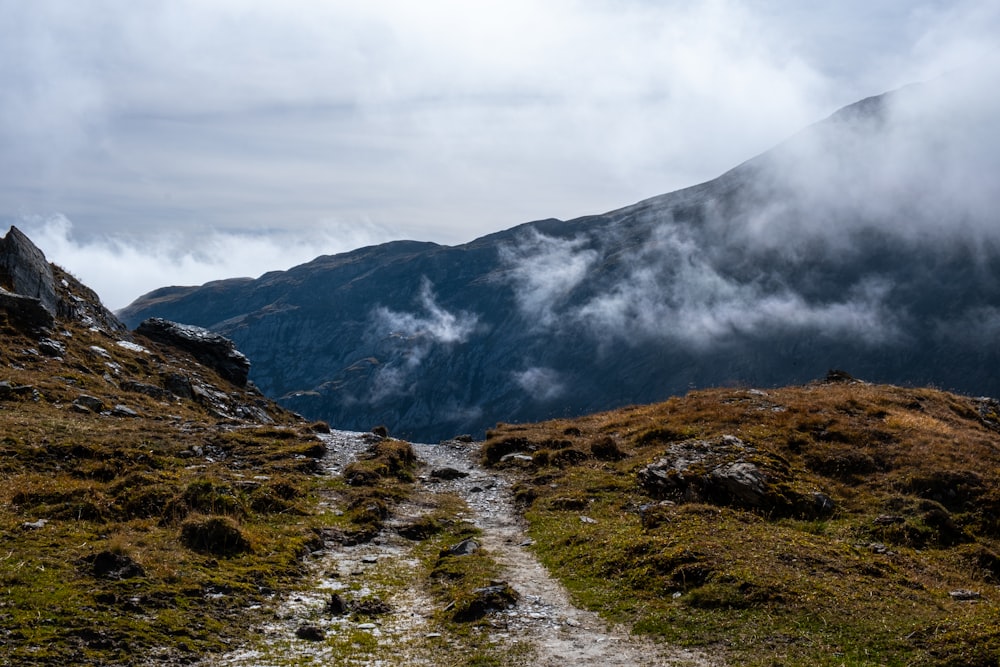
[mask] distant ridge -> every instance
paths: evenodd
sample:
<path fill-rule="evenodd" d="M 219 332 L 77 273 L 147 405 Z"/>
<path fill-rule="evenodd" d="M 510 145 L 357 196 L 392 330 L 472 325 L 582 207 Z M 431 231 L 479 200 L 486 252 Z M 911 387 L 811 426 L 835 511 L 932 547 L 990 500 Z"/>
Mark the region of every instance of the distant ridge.
<path fill-rule="evenodd" d="M 860 100 L 714 180 L 600 215 L 530 222 L 453 248 L 404 240 L 328 257 L 253 280 L 220 281 L 197 288 L 163 288 L 141 298 L 119 313 L 130 326 L 152 315 L 204 326 L 231 337 L 253 362 L 252 380 L 266 393 L 298 412 L 347 428 L 367 429 L 378 423 L 413 439 L 434 440 L 465 432 L 481 433 L 498 421 L 538 420 L 660 400 L 698 386 L 735 384 L 776 385 L 805 382 L 836 366 L 877 382 L 935 385 L 971 394 L 999 394 L 997 339 L 1000 329 L 1000 194 L 1000 113 L 984 82 L 993 74 L 987 69 Z"/>

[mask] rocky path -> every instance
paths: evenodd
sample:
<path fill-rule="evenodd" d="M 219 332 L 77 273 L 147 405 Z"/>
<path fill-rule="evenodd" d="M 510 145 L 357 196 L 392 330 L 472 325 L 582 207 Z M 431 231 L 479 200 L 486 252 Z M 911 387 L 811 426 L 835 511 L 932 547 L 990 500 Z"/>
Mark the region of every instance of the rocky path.
<path fill-rule="evenodd" d="M 660 646 L 648 639 L 632 636 L 618 628 L 611 628 L 594 613 L 574 607 L 562 585 L 552 578 L 531 552 L 524 525 L 513 506 L 509 481 L 497 472 L 483 469 L 477 462 L 475 445 L 454 442 L 438 445 L 413 444 L 414 450 L 422 463 L 414 496 L 394 509 L 394 517 L 384 531 L 370 543 L 353 546 L 333 544 L 310 560 L 314 583 L 310 589 L 290 594 L 280 602 L 274 621 L 260 628 L 260 642 L 253 648 L 239 650 L 215 660 L 211 664 L 255 667 L 310 664 L 391 665 L 463 665 L 448 648 L 455 639 L 441 636 L 432 625 L 433 599 L 418 586 L 406 585 L 417 577 L 407 578 L 418 566 L 411 553 L 414 544 L 396 535 L 392 527 L 415 519 L 433 505 L 433 494 L 451 493 L 463 499 L 471 511 L 461 518 L 482 530 L 481 545 L 501 564 L 505 581 L 521 595 L 515 607 L 491 616 L 487 642 L 505 655 L 505 663 L 553 667 L 566 665 L 635 666 L 673 665 L 706 666 L 715 664 L 699 653 Z M 373 623 L 356 623 L 345 617 L 331 617 L 326 608 L 332 594 L 349 588 L 356 594 L 380 594 L 393 610 Z M 328 474 L 335 475 L 369 445 L 362 434 L 336 431 L 327 436 L 328 451 L 325 461 Z M 300 638 L 305 628 L 315 629 L 314 641 Z M 459 472 L 461 476 L 431 474 L 446 469 Z"/>

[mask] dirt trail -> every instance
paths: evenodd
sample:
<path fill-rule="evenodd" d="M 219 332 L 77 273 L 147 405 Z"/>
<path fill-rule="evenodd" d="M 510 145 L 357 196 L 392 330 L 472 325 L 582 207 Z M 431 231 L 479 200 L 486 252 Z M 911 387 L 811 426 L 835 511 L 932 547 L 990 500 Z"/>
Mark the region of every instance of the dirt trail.
<path fill-rule="evenodd" d="M 413 544 L 395 534 L 392 527 L 420 516 L 427 508 L 427 494 L 452 493 L 464 498 L 472 513 L 462 518 L 473 523 L 482 531 L 481 543 L 503 567 L 502 578 L 521 595 L 516 607 L 491 616 L 489 642 L 500 645 L 519 646 L 526 664 L 550 667 L 569 665 L 616 667 L 675 665 L 706 667 L 717 664 L 698 652 L 666 647 L 609 626 L 594 613 L 574 607 L 562 585 L 552 578 L 531 552 L 524 525 L 513 505 L 509 480 L 497 472 L 482 468 L 476 461 L 476 446 L 453 442 L 439 445 L 413 444 L 415 452 L 422 463 L 414 499 L 394 508 L 395 517 L 377 539 L 354 547 L 332 544 L 310 561 L 314 586 L 284 597 L 274 621 L 261 628 L 261 641 L 257 648 L 236 651 L 210 662 L 217 665 L 266 667 L 293 664 L 408 665 L 455 665 L 445 647 L 432 645 L 438 635 L 429 624 L 435 602 L 417 586 L 396 586 L 387 600 L 395 612 L 382 617 L 378 623 L 359 624 L 323 613 L 330 594 L 389 571 L 404 573 L 418 565 L 408 553 Z M 380 648 L 365 658 L 340 656 L 328 643 L 297 640 L 295 632 L 305 624 L 316 624 L 330 634 L 364 631 L 372 636 Z M 325 461 L 328 474 L 336 474 L 370 444 L 362 434 L 336 431 L 325 437 L 329 448 Z M 448 481 L 433 478 L 431 471 L 450 467 L 467 475 Z"/>

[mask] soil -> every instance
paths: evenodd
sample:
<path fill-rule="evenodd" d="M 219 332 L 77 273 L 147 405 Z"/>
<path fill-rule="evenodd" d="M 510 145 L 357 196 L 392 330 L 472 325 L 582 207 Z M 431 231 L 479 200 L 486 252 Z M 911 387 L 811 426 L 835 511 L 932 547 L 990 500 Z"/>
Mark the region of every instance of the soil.
<path fill-rule="evenodd" d="M 502 578 L 521 596 L 513 608 L 492 614 L 487 625 L 482 626 L 490 644 L 510 648 L 504 663 L 553 667 L 567 665 L 614 667 L 677 665 L 700 667 L 722 664 L 699 652 L 663 645 L 608 624 L 595 613 L 574 607 L 564 587 L 549 574 L 533 555 L 523 522 L 512 501 L 510 482 L 502 473 L 479 466 L 476 444 L 451 441 L 437 445 L 413 444 L 422 466 L 418 474 L 417 491 L 409 500 L 395 507 L 386 528 L 372 542 L 348 547 L 332 541 L 309 560 L 313 587 L 277 599 L 275 619 L 261 628 L 257 644 L 210 660 L 212 665 L 249 666 L 304 664 L 399 665 L 456 665 L 455 656 L 437 642 L 445 642 L 429 623 L 436 602 L 418 586 L 394 586 L 386 601 L 393 612 L 371 619 L 331 616 L 327 607 L 332 594 L 350 589 L 353 595 L 375 592 L 388 573 L 405 572 L 418 566 L 410 551 L 414 543 L 397 535 L 394 528 L 414 522 L 432 505 L 429 494 L 454 493 L 463 498 L 472 512 L 463 518 L 482 530 L 481 545 L 503 566 Z M 324 462 L 327 474 L 336 475 L 371 443 L 370 435 L 336 430 L 325 437 L 328 449 Z M 317 637 L 360 630 L 371 634 L 380 647 L 367 658 L 343 657 L 327 642 L 302 640 L 302 636 L 318 632 Z M 451 480 L 430 473 L 447 467 L 468 474 Z"/>

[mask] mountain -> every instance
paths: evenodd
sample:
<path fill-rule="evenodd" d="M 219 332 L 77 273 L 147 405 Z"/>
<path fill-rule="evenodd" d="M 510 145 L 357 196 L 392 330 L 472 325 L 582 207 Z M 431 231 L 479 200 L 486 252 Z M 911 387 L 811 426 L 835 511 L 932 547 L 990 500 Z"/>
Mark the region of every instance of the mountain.
<path fill-rule="evenodd" d="M 714 180 L 598 216 L 534 221 L 454 247 L 405 240 L 320 258 L 290 270 L 190 287 L 168 287 L 146 294 L 118 314 L 130 325 L 152 316 L 203 326 L 232 338 L 253 362 L 251 378 L 264 393 L 297 412 L 347 428 L 366 429 L 381 422 L 400 435 L 428 442 L 463 432 L 480 432 L 497 422 L 531 421 L 660 400 L 697 386 L 798 384 L 841 366 L 872 381 L 939 386 L 970 394 L 999 394 L 997 335 L 1000 331 L 1000 190 L 1000 108 L 989 84 L 998 68 L 986 66 L 857 102 Z"/>

